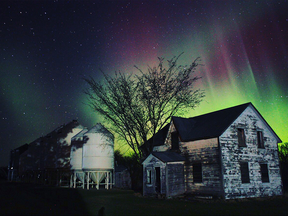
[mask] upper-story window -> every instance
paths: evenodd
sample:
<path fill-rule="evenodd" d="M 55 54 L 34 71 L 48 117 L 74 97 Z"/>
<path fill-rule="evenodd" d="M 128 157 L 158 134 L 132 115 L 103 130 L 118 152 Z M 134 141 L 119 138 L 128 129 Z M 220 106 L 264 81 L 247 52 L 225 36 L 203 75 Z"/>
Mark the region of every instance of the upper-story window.
<path fill-rule="evenodd" d="M 264 148 L 264 144 L 263 133 L 262 131 L 257 131 L 257 140 L 258 148 Z"/>
<path fill-rule="evenodd" d="M 176 132 L 172 132 L 171 134 L 171 138 L 172 150 L 178 150 L 179 148 L 179 144 L 178 133 Z"/>
<path fill-rule="evenodd" d="M 245 133 L 243 128 L 239 128 L 237 129 L 238 141 L 238 145 L 241 147 L 246 147 Z"/>

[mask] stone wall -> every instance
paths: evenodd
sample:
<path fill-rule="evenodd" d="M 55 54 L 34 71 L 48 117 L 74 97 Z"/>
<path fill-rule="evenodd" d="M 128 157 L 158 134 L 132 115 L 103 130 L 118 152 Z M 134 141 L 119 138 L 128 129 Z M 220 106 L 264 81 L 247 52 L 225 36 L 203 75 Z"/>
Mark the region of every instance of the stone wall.
<path fill-rule="evenodd" d="M 279 195 L 282 195 L 282 185 L 279 162 L 277 142 L 276 138 L 270 129 L 267 125 L 253 108 L 248 107 L 222 135 L 219 139 L 221 151 L 222 169 L 223 175 L 224 197 L 227 199 L 235 198 L 256 197 Z M 240 165 L 241 162 L 248 162 L 250 183 L 242 183 Z M 243 128 L 245 133 L 246 143 L 246 147 L 239 147 L 238 144 L 237 128 Z M 268 165 L 269 182 L 263 183 L 261 178 L 260 165 L 263 163 Z M 257 131 L 262 131 L 264 139 L 264 148 L 258 148 L 257 139 Z"/>

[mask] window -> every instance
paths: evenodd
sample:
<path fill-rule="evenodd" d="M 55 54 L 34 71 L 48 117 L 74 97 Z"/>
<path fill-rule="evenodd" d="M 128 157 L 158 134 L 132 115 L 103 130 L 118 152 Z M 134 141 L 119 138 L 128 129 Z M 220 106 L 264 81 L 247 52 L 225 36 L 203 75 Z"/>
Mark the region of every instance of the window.
<path fill-rule="evenodd" d="M 262 181 L 263 182 L 269 182 L 269 179 L 268 168 L 267 164 L 260 164 L 261 177 Z"/>
<path fill-rule="evenodd" d="M 200 163 L 197 163 L 193 164 L 193 179 L 194 183 L 201 183 L 202 181 L 202 164 Z"/>
<path fill-rule="evenodd" d="M 248 162 L 242 162 L 240 163 L 241 177 L 242 183 L 250 183 L 249 172 Z"/>
<path fill-rule="evenodd" d="M 152 179 L 151 174 L 152 173 L 151 169 L 148 169 L 146 170 L 147 174 L 147 184 L 151 184 L 152 183 Z"/>
<path fill-rule="evenodd" d="M 264 144 L 263 133 L 262 131 L 257 131 L 257 138 L 258 148 L 264 148 Z"/>
<path fill-rule="evenodd" d="M 246 147 L 245 136 L 244 129 L 240 128 L 237 129 L 238 141 L 238 145 L 241 147 Z"/>
<path fill-rule="evenodd" d="M 172 150 L 178 150 L 179 148 L 179 144 L 178 133 L 177 132 L 173 132 L 172 131 L 171 136 Z"/>

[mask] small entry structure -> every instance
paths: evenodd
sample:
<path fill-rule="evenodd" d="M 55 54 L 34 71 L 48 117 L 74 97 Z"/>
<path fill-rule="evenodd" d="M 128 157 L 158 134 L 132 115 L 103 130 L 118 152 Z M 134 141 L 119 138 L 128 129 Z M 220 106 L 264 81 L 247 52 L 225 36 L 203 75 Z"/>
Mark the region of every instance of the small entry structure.
<path fill-rule="evenodd" d="M 175 152 L 169 151 L 164 152 L 154 152 L 147 157 L 143 162 L 143 194 L 148 196 L 155 195 L 163 195 L 167 197 L 180 195 L 184 193 L 185 191 L 184 170 L 184 166 L 185 158 Z"/>

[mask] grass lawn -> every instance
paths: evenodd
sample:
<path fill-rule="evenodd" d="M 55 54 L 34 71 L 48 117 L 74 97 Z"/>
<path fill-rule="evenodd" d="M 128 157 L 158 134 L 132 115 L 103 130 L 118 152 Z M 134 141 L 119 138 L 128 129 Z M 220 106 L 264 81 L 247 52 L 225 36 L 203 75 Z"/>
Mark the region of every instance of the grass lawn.
<path fill-rule="evenodd" d="M 100 189 L 99 191 L 95 189 L 88 190 L 51 187 L 25 183 L 14 183 L 0 182 L 0 215 L 98 215 L 99 210 L 103 207 L 105 208 L 104 212 L 106 216 L 111 215 L 288 215 L 288 196 L 251 199 L 227 200 L 229 201 L 219 200 L 191 200 L 171 199 L 167 200 L 163 199 L 146 198 L 130 190 L 117 190 L 119 189 L 108 190 Z"/>

